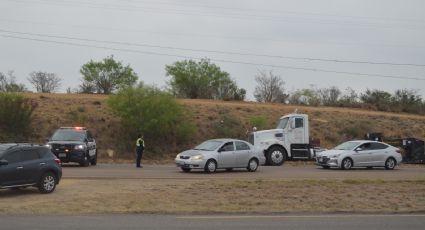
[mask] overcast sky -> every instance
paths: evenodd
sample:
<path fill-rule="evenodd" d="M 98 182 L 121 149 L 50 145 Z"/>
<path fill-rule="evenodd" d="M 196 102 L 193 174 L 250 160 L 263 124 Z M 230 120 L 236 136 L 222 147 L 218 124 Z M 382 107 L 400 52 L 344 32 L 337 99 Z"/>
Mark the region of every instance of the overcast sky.
<path fill-rule="evenodd" d="M 337 86 L 342 89 L 350 87 L 358 91 L 368 89 L 378 89 L 392 92 L 400 88 L 417 89 L 421 95 L 425 96 L 425 1 L 416 0 L 213 0 L 0 0 L 0 73 L 14 70 L 19 82 L 34 90 L 27 81 L 28 73 L 35 71 L 53 72 L 63 79 L 62 93 L 69 87 L 76 88 L 81 82 L 80 67 L 91 59 L 100 60 L 110 55 L 131 66 L 144 82 L 162 87 L 166 85 L 165 66 L 184 59 L 207 58 L 229 73 L 239 86 L 247 89 L 247 98 L 252 99 L 256 83 L 254 79 L 259 70 L 270 70 L 283 77 L 288 91 L 301 88 Z"/>

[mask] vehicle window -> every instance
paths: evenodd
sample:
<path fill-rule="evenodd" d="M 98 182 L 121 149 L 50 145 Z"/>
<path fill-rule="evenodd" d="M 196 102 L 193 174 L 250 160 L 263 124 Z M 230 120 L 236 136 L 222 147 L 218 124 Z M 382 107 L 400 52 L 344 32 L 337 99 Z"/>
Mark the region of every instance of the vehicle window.
<path fill-rule="evenodd" d="M 286 118 L 279 120 L 279 122 L 276 129 L 285 129 L 287 125 L 289 119 L 287 116 Z"/>
<path fill-rule="evenodd" d="M 353 150 L 356 146 L 360 144 L 359 142 L 355 142 L 349 141 L 351 142 L 345 142 L 335 147 L 334 149 L 339 150 Z"/>
<path fill-rule="evenodd" d="M 302 128 L 303 126 L 303 118 L 295 118 L 295 128 Z"/>
<path fill-rule="evenodd" d="M 388 146 L 384 144 L 380 143 L 371 143 L 371 149 L 377 150 L 382 149 L 386 149 Z"/>
<path fill-rule="evenodd" d="M 40 158 L 38 152 L 34 149 L 30 149 L 32 150 L 25 150 L 21 152 L 21 161 L 29 161 L 36 160 Z"/>
<path fill-rule="evenodd" d="M 371 143 L 364 143 L 366 144 L 362 144 L 362 145 L 357 148 L 360 148 L 362 151 L 367 150 L 371 150 L 372 148 L 371 147 Z"/>
<path fill-rule="evenodd" d="M 38 148 L 37 151 L 39 154 L 40 158 L 45 158 L 43 157 L 49 156 L 47 155 L 51 153 L 51 151 L 47 148 Z"/>
<path fill-rule="evenodd" d="M 53 141 L 84 141 L 84 140 L 86 136 L 85 131 L 81 130 L 69 129 L 58 129 L 53 135 L 51 139 Z"/>
<path fill-rule="evenodd" d="M 215 141 L 206 141 L 195 147 L 194 150 L 213 151 L 215 150 L 224 142 L 220 141 L 217 141 L 213 140 Z"/>
<path fill-rule="evenodd" d="M 14 151 L 12 152 L 6 153 L 3 158 L 3 159 L 7 160 L 9 164 L 18 163 L 20 160 L 20 155 L 21 155 L 19 151 Z"/>
<path fill-rule="evenodd" d="M 249 145 L 243 142 L 237 141 L 235 142 L 236 148 L 236 150 L 250 150 L 250 149 Z"/>
<path fill-rule="evenodd" d="M 225 144 L 224 144 L 222 148 L 220 149 L 225 152 L 230 151 L 234 151 L 234 147 L 233 142 L 229 142 Z"/>

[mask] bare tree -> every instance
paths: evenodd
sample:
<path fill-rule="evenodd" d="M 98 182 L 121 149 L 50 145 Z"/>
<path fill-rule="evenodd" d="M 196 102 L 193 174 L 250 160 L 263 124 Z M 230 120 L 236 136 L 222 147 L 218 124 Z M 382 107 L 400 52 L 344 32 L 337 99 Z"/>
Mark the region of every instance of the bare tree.
<path fill-rule="evenodd" d="M 268 73 L 265 71 L 259 71 L 259 74 L 255 78 L 257 85 L 254 92 L 254 96 L 258 102 L 278 102 L 285 103 L 288 97 L 289 96 L 283 92 L 285 92 L 284 85 L 285 83 L 281 77 L 281 76 L 273 74 L 272 70 Z"/>
<path fill-rule="evenodd" d="M 48 93 L 55 92 L 60 87 L 62 79 L 58 77 L 57 76 L 56 74 L 52 73 L 38 71 L 34 71 L 29 74 L 30 76 L 28 79 L 31 84 L 35 87 L 37 92 Z"/>
<path fill-rule="evenodd" d="M 22 92 L 26 90 L 26 89 L 25 85 L 18 83 L 16 83 L 16 78 L 14 72 L 15 71 L 8 71 L 7 75 L 0 72 L 0 92 Z"/>

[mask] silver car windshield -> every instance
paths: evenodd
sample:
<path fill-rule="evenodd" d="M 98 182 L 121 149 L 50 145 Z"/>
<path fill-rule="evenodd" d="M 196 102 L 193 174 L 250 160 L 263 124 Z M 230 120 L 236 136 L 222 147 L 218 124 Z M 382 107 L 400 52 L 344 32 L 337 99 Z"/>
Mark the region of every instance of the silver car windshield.
<path fill-rule="evenodd" d="M 202 143 L 194 148 L 194 150 L 200 150 L 209 151 L 213 151 L 215 150 L 223 144 L 223 142 L 221 141 L 206 141 Z"/>
<path fill-rule="evenodd" d="M 353 150 L 354 148 L 360 144 L 360 142 L 345 142 L 335 147 L 334 149 L 339 150 Z"/>
<path fill-rule="evenodd" d="M 279 122 L 276 129 L 282 129 L 286 128 L 287 124 L 289 120 L 289 117 L 285 118 L 284 118 L 280 120 L 279 121 Z"/>

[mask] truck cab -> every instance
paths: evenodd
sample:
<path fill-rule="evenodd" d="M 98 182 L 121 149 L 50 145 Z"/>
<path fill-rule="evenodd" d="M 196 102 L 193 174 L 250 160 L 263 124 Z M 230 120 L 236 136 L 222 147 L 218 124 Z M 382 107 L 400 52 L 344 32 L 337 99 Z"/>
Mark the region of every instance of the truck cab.
<path fill-rule="evenodd" d="M 282 165 L 286 159 L 311 159 L 314 155 L 314 151 L 309 142 L 309 124 L 308 115 L 293 113 L 281 117 L 278 122 L 276 129 L 258 131 L 254 130 L 249 136 L 249 142 L 262 150 L 266 158 L 266 165 Z"/>

